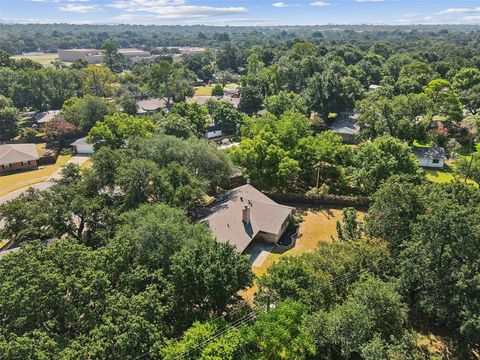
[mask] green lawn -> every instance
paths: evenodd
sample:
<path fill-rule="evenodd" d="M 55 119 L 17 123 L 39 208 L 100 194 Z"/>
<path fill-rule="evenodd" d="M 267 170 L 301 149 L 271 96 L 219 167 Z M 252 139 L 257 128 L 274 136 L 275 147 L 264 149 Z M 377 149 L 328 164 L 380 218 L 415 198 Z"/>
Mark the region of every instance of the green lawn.
<path fill-rule="evenodd" d="M 195 87 L 195 96 L 210 96 L 212 93 L 213 86 L 203 86 L 199 87 Z"/>
<path fill-rule="evenodd" d="M 413 142 L 413 146 L 416 147 L 430 147 L 434 144 L 430 143 L 423 143 L 417 140 L 414 140 Z"/>
<path fill-rule="evenodd" d="M 464 182 L 464 178 L 461 178 L 456 175 L 451 167 L 446 166 L 444 170 L 440 169 L 439 170 L 433 169 L 425 169 L 427 179 L 432 182 L 437 183 L 449 183 L 454 181 L 457 179 Z M 478 187 L 479 186 L 475 181 L 468 179 L 466 183 L 472 184 Z"/>

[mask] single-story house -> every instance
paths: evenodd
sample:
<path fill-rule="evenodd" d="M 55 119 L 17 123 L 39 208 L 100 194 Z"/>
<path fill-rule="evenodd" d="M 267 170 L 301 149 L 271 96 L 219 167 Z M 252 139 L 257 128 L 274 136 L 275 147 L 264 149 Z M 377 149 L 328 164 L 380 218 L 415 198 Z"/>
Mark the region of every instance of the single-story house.
<path fill-rule="evenodd" d="M 331 126 L 332 131 L 338 135 L 342 137 L 343 141 L 347 143 L 357 143 L 357 137 L 360 131 L 360 127 L 357 122 L 359 115 L 357 114 L 344 113 L 340 113 L 334 121 Z"/>
<path fill-rule="evenodd" d="M 70 144 L 72 146 L 75 153 L 78 154 L 90 155 L 93 154 L 94 150 L 93 144 L 91 144 L 87 142 L 85 137 L 81 138 Z"/>
<path fill-rule="evenodd" d="M 60 114 L 60 110 L 48 110 L 50 111 L 42 112 L 40 113 L 35 116 L 36 122 L 43 125 L 43 124 L 47 123 Z"/>
<path fill-rule="evenodd" d="M 217 125 L 213 125 L 210 125 L 207 129 L 206 135 L 207 139 L 211 139 L 221 137 L 223 133 L 222 134 L 222 129 Z"/>
<path fill-rule="evenodd" d="M 223 195 L 219 196 L 213 204 L 208 210 L 209 215 L 202 220 L 210 229 L 217 241 L 224 243 L 229 243 L 235 246 L 237 251 L 243 252 L 254 239 L 265 241 L 269 243 L 277 243 L 285 231 L 288 225 L 294 209 L 288 206 L 280 205 L 249 184 L 247 184 L 236 188 Z"/>
<path fill-rule="evenodd" d="M 423 167 L 432 168 L 443 168 L 446 158 L 445 148 L 441 147 L 413 147 L 412 150 L 415 155 L 416 155 L 419 162 L 419 166 Z"/>
<path fill-rule="evenodd" d="M 39 157 L 37 149 L 35 144 L 7 144 L 3 145 L 0 145 L 0 173 L 5 172 L 17 170 L 21 170 L 32 169 L 37 168 L 38 164 Z"/>
<path fill-rule="evenodd" d="M 368 90 L 370 92 L 375 90 L 381 87 L 381 85 L 374 84 L 370 84 L 372 85 L 369 85 Z"/>
<path fill-rule="evenodd" d="M 150 113 L 157 112 L 166 107 L 166 102 L 164 99 L 156 98 L 151 98 L 153 99 L 149 99 L 137 101 L 137 110 L 139 114 Z"/>

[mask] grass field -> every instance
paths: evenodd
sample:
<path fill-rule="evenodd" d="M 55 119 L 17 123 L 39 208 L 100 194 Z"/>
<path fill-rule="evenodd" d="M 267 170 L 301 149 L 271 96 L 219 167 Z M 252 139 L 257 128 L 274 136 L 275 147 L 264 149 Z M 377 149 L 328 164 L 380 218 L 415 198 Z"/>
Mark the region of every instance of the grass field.
<path fill-rule="evenodd" d="M 12 56 L 13 59 L 17 59 L 26 58 L 40 63 L 43 67 L 51 66 L 51 62 L 54 60 L 58 59 L 58 54 L 56 53 L 44 53 L 40 54 L 22 55 L 20 55 Z"/>
<path fill-rule="evenodd" d="M 65 156 L 59 156 L 55 164 L 45 166 L 41 168 L 36 170 L 26 171 L 0 176 L 0 196 L 3 196 L 11 192 L 21 188 L 45 181 L 66 163 L 71 157 L 70 154 Z"/>
<path fill-rule="evenodd" d="M 294 256 L 309 252 L 314 251 L 320 242 L 331 242 L 337 240 L 336 224 L 342 217 L 342 209 L 336 208 L 323 208 L 321 209 L 309 209 L 299 210 L 302 220 L 299 229 L 299 234 L 295 245 L 292 249 L 285 251 L 278 247 L 272 247 L 271 251 L 260 266 L 252 266 L 252 270 L 257 277 L 262 276 L 267 270 L 271 266 L 282 257 L 291 255 Z M 252 301 L 257 288 L 256 284 L 253 287 L 242 293 L 242 296 L 249 301 Z M 365 213 L 359 212 L 359 217 L 363 217 Z"/>

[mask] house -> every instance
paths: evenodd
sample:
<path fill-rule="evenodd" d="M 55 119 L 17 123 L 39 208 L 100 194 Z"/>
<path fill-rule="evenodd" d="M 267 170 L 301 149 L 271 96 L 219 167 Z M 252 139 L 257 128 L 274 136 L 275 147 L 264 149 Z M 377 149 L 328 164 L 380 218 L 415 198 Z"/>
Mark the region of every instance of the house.
<path fill-rule="evenodd" d="M 35 118 L 37 123 L 42 125 L 49 122 L 61 113 L 60 112 L 59 110 L 49 110 L 51 111 L 42 112 L 36 115 Z"/>
<path fill-rule="evenodd" d="M 206 135 L 207 139 L 211 139 L 221 137 L 223 133 L 222 134 L 222 130 L 218 125 L 212 124 L 207 129 Z"/>
<path fill-rule="evenodd" d="M 356 122 L 359 116 L 358 114 L 340 113 L 334 121 L 331 126 L 332 131 L 341 136 L 344 142 L 354 144 L 358 142 L 357 137 L 360 131 L 360 126 Z"/>
<path fill-rule="evenodd" d="M 77 154 L 89 155 L 93 154 L 94 150 L 93 144 L 91 144 L 87 142 L 85 137 L 81 138 L 70 144 L 73 148 L 74 152 Z"/>
<path fill-rule="evenodd" d="M 217 241 L 234 245 L 239 252 L 243 252 L 252 241 L 256 239 L 276 244 L 285 231 L 288 225 L 293 212 L 293 208 L 276 203 L 267 196 L 249 184 L 238 187 L 219 197 L 208 210 L 208 216 L 202 220 L 210 229 Z"/>
<path fill-rule="evenodd" d="M 432 168 L 443 168 L 446 157 L 445 149 L 442 147 L 413 147 L 412 150 L 415 155 L 416 155 L 419 162 L 419 166 L 423 167 Z"/>
<path fill-rule="evenodd" d="M 382 86 L 375 84 L 371 84 L 370 86 L 369 84 L 368 91 L 370 92 L 378 89 Z"/>
<path fill-rule="evenodd" d="M 141 114 L 157 112 L 162 109 L 166 107 L 166 101 L 162 99 L 158 98 L 151 98 L 153 99 L 149 99 L 137 101 L 137 105 L 138 113 Z"/>
<path fill-rule="evenodd" d="M 38 164 L 39 156 L 35 144 L 6 144 L 4 145 L 0 145 L 0 173 L 17 170 L 24 170 L 37 168 Z"/>

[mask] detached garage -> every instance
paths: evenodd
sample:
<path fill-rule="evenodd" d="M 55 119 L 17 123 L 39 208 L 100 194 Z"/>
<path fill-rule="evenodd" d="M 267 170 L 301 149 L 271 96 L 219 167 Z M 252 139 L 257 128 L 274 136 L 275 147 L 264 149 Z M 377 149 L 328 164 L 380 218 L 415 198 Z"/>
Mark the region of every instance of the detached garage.
<path fill-rule="evenodd" d="M 76 154 L 92 155 L 94 151 L 93 144 L 91 144 L 87 143 L 86 138 L 81 138 L 70 144 Z"/>

